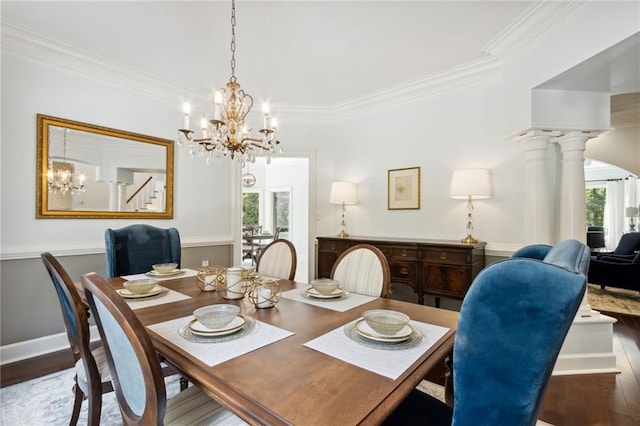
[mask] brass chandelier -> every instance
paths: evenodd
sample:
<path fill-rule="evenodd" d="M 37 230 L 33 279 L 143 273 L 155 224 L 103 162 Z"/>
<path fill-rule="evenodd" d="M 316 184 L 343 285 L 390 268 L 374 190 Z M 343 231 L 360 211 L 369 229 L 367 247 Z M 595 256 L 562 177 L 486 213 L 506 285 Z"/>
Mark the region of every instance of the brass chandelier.
<path fill-rule="evenodd" d="M 214 118 L 209 120 L 202 118 L 200 124 L 202 133 L 200 139 L 189 127 L 189 122 L 192 106 L 188 103 L 183 104 L 184 128 L 178 130 L 177 145 L 188 145 L 192 157 L 199 156 L 205 158 L 205 163 L 210 164 L 212 158 L 219 158 L 229 156 L 233 159 L 239 159 L 244 167 L 247 162 L 254 163 L 256 156 L 266 156 L 266 161 L 269 165 L 272 157 L 282 153 L 282 148 L 276 137 L 277 119 L 271 116 L 268 104 L 264 103 L 262 108 L 263 118 L 263 128 L 259 130 L 261 137 L 255 137 L 250 134 L 252 130 L 245 121 L 253 105 L 253 98 L 242 89 L 235 76 L 235 31 L 236 21 L 235 0 L 232 0 L 231 29 L 231 78 L 226 85 L 228 91 L 223 88 L 215 92 L 212 102 L 214 107 Z"/>
<path fill-rule="evenodd" d="M 68 129 L 64 129 L 63 144 L 63 160 L 61 164 L 50 161 L 47 173 L 48 188 L 51 193 L 59 195 L 65 195 L 68 191 L 72 194 L 76 191 L 81 192 L 85 192 L 85 177 L 82 173 L 78 177 L 78 185 L 74 187 L 74 179 L 75 175 L 73 167 L 69 165 L 66 158 L 67 138 Z M 51 139 L 51 134 L 49 134 L 49 142 Z"/>

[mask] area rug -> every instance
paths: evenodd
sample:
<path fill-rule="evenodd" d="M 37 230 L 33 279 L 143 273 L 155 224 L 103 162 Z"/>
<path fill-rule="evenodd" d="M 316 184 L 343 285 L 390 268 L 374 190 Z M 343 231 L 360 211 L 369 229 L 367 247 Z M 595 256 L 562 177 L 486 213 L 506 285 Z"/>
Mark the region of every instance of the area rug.
<path fill-rule="evenodd" d="M 592 309 L 600 311 L 621 313 L 640 316 L 640 292 L 637 291 L 607 287 L 603 291 L 599 285 L 592 284 L 588 284 L 587 295 L 589 304 Z"/>

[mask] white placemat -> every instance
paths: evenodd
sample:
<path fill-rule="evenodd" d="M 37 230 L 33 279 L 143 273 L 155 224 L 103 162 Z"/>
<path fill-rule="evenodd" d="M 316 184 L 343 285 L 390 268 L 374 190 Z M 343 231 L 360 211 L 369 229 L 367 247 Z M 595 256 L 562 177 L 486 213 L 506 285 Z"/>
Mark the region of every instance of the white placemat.
<path fill-rule="evenodd" d="M 422 333 L 423 339 L 414 346 L 408 348 L 393 350 L 374 348 L 357 343 L 346 335 L 342 326 L 304 344 L 305 346 L 364 369 L 389 378 L 395 380 L 423 354 L 448 332 L 448 328 L 411 320 L 410 324 Z"/>
<path fill-rule="evenodd" d="M 180 269 L 185 272 L 181 274 L 168 276 L 167 277 L 155 276 L 148 276 L 144 273 L 139 274 L 125 275 L 121 277 L 128 281 L 136 279 L 144 279 L 151 278 L 160 281 L 175 279 L 189 277 L 193 277 L 197 276 L 197 271 L 191 269 L 185 268 Z"/>
<path fill-rule="evenodd" d="M 179 335 L 178 331 L 180 327 L 186 324 L 194 318 L 192 315 L 148 326 L 148 328 L 180 347 L 193 356 L 210 366 L 219 364 L 295 334 L 288 331 L 257 320 L 253 330 L 247 334 L 237 339 L 228 341 L 211 343 L 200 343 L 188 341 Z"/>
<path fill-rule="evenodd" d="M 334 299 L 316 299 L 302 295 L 310 285 L 303 285 L 294 289 L 282 292 L 281 297 L 336 311 L 340 312 L 344 312 L 356 307 L 377 299 L 376 297 L 353 293 L 349 293 L 348 296 Z"/>
<path fill-rule="evenodd" d="M 133 310 L 139 309 L 151 306 L 159 305 L 183 300 L 190 299 L 191 297 L 173 290 L 168 290 L 167 292 L 161 295 L 149 297 L 149 298 L 132 299 L 124 298 L 124 299 Z"/>

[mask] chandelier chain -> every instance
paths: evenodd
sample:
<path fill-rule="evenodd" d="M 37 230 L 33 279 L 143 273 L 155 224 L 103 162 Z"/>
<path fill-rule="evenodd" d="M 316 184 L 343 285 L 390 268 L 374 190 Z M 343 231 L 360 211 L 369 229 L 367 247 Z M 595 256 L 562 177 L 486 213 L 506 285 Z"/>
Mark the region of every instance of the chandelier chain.
<path fill-rule="evenodd" d="M 184 123 L 183 128 L 178 129 L 177 145 L 188 144 L 190 156 L 201 156 L 205 158 L 205 163 L 209 164 L 212 159 L 228 156 L 232 159 L 238 158 L 244 168 L 246 163 L 254 163 L 257 155 L 266 157 L 266 161 L 269 165 L 272 157 L 282 153 L 280 142 L 276 138 L 277 118 L 271 116 L 268 103 L 264 101 L 262 109 L 262 126 L 255 137 L 251 135 L 251 128 L 246 121 L 253 105 L 253 97 L 244 91 L 237 81 L 235 73 L 236 65 L 236 1 L 232 0 L 231 21 L 231 39 L 230 43 L 231 57 L 231 77 L 225 88 L 221 88 L 215 92 L 212 101 L 214 112 L 213 118 L 207 120 L 204 116 L 200 121 L 201 136 L 190 129 L 190 121 L 191 107 L 188 102 L 183 105 Z M 248 178 L 254 175 L 247 173 Z"/>
<path fill-rule="evenodd" d="M 232 74 L 230 79 L 232 82 L 236 82 L 235 69 L 236 62 L 235 59 L 235 52 L 236 48 L 235 35 L 236 17 L 235 0 L 233 0 L 232 3 L 231 26 L 232 31 L 231 43 L 230 45 L 232 54 L 231 61 L 231 74 Z"/>

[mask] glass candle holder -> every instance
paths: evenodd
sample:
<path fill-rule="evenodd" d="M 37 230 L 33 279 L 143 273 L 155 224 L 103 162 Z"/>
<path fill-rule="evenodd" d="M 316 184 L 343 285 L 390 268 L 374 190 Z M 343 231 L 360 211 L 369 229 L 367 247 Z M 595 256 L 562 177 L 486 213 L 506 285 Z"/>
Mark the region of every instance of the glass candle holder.
<path fill-rule="evenodd" d="M 221 283 L 224 279 L 224 274 L 223 276 L 224 269 L 216 267 L 205 267 L 198 270 L 196 278 L 196 282 L 200 290 L 207 292 L 214 291 L 220 289 Z"/>
<path fill-rule="evenodd" d="M 281 290 L 279 284 L 274 280 L 265 279 L 261 280 L 256 280 L 249 291 L 248 296 L 249 301 L 257 308 L 261 309 L 274 307 L 276 303 L 280 300 L 280 296 Z"/>
<path fill-rule="evenodd" d="M 224 276 L 224 282 L 225 284 L 222 291 L 220 292 L 223 298 L 232 300 L 237 299 L 243 298 L 246 292 L 246 288 L 242 279 L 242 268 L 238 267 L 230 267 L 229 269 L 228 267 Z"/>

